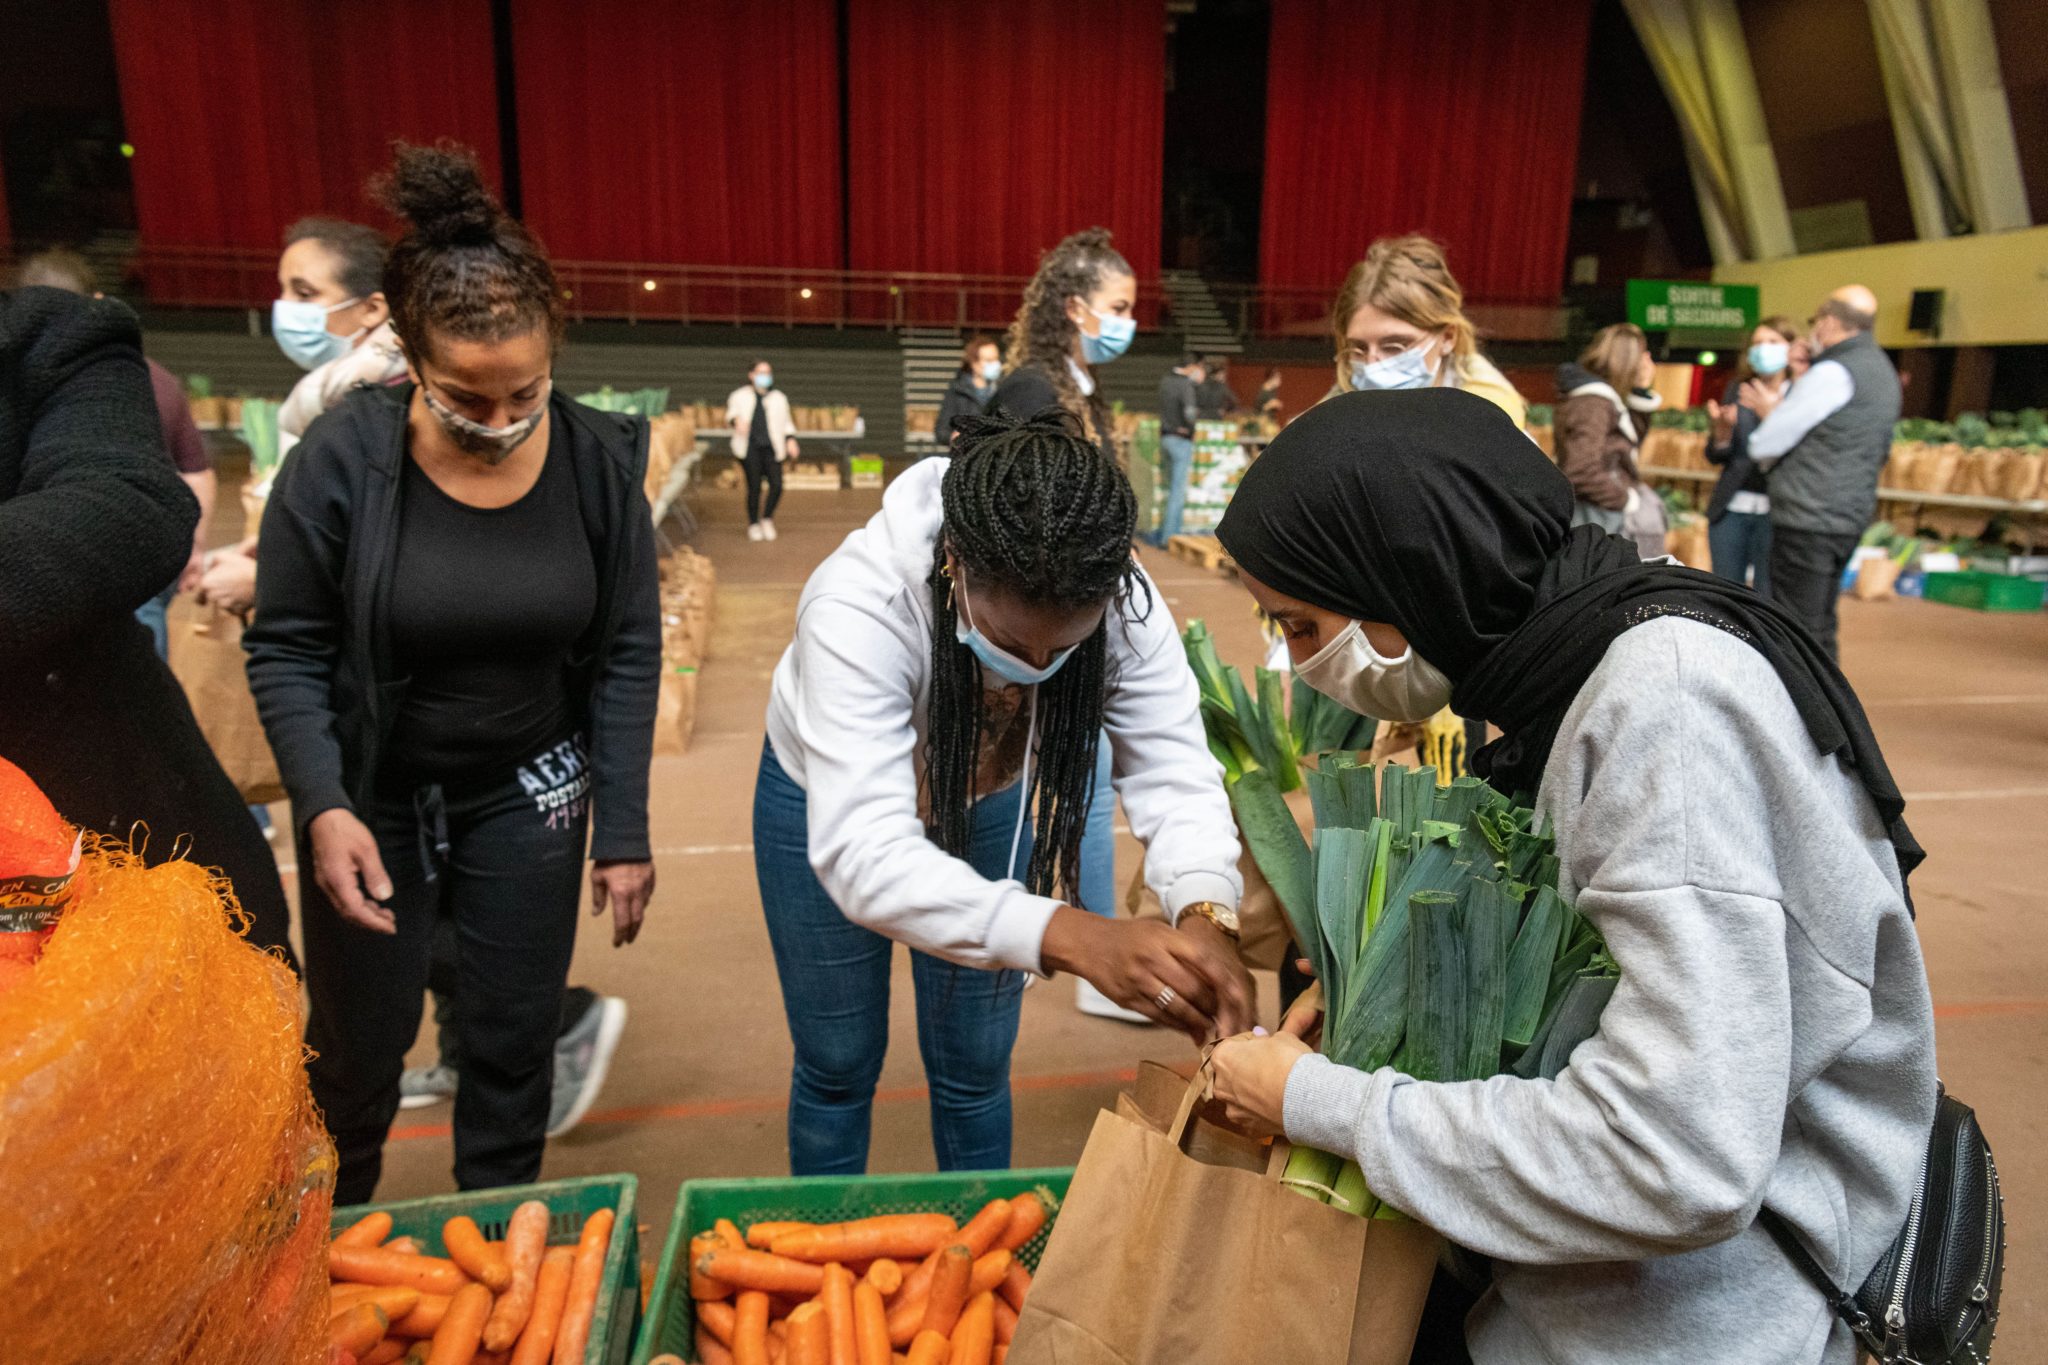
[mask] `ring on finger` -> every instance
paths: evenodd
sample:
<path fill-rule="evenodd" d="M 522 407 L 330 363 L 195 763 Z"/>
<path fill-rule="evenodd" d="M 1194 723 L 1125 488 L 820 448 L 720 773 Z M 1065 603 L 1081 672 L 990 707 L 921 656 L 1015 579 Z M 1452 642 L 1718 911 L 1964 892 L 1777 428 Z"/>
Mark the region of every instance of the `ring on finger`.
<path fill-rule="evenodd" d="M 1154 1002 L 1158 1009 L 1163 1012 L 1169 1010 L 1173 1003 L 1178 997 L 1174 989 L 1170 986 L 1164 986 L 1154 998 Z"/>

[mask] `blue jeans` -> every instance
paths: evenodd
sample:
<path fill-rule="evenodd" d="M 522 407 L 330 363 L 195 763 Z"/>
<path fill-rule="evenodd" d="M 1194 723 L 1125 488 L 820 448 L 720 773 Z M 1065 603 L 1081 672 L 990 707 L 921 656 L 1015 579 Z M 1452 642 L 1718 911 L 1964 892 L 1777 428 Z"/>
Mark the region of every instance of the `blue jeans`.
<path fill-rule="evenodd" d="M 134 615 L 152 634 L 156 651 L 160 659 L 168 660 L 167 608 L 178 592 L 176 579 L 158 595 L 136 609 Z"/>
<path fill-rule="evenodd" d="M 887 1049 L 892 940 L 849 920 L 827 894 L 808 863 L 807 797 L 764 743 L 755 797 L 753 827 L 757 877 L 794 1049 L 788 1124 L 791 1170 L 796 1175 L 865 1173 L 867 1167 L 873 1097 Z M 928 1081 L 935 1156 L 941 1170 L 1005 1169 L 1010 1165 L 1012 1113 L 1009 1076 L 1024 980 L 1022 972 L 969 969 L 911 950 L 920 1049 Z M 1021 793 L 1016 785 L 975 802 L 969 863 L 991 879 L 1007 876 Z M 1028 860 L 1033 835 L 1027 821 L 1016 857 L 1019 873 Z"/>
<path fill-rule="evenodd" d="M 1741 583 L 1750 581 L 1750 572 L 1754 572 L 1753 589 L 1760 598 L 1770 596 L 1770 566 L 1771 522 L 1768 514 L 1727 512 L 1709 527 L 1709 541 L 1714 572 L 1719 576 Z"/>
<path fill-rule="evenodd" d="M 1107 735 L 1099 740 L 1094 787 L 1080 853 L 1080 907 L 1101 916 L 1114 918 L 1116 914 L 1115 845 L 1113 827 L 1115 796 L 1112 784 L 1112 755 Z"/>
<path fill-rule="evenodd" d="M 1163 456 L 1161 476 L 1166 482 L 1167 500 L 1159 535 L 1162 543 L 1167 538 L 1181 533 L 1185 505 L 1192 462 L 1193 444 L 1190 438 L 1171 434 L 1160 436 L 1160 448 Z"/>

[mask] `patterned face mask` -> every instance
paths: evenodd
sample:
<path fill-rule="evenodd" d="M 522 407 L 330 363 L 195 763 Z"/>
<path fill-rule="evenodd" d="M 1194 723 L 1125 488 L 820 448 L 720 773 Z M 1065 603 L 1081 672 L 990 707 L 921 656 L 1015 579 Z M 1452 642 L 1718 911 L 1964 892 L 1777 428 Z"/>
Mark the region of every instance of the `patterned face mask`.
<path fill-rule="evenodd" d="M 550 380 L 532 414 L 504 427 L 494 427 L 471 420 L 454 411 L 435 397 L 431 390 L 422 385 L 421 393 L 427 408 L 435 416 L 458 449 L 493 466 L 499 465 L 530 437 L 546 413 L 552 384 Z"/>

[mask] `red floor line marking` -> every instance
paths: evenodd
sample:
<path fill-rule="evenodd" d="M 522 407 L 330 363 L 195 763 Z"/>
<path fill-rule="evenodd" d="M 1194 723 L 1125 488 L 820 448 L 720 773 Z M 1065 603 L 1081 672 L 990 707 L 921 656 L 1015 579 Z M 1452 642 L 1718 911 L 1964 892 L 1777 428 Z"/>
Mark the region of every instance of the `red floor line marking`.
<path fill-rule="evenodd" d="M 1936 1005 L 1933 1012 L 1936 1019 L 2003 1015 L 2048 1013 L 2048 1000 L 1989 1000 Z"/>
<path fill-rule="evenodd" d="M 581 1125 L 613 1125 L 659 1121 L 679 1121 L 757 1113 L 781 1112 L 788 1105 L 785 1094 L 623 1107 L 588 1114 Z M 1135 1067 L 1099 1071 L 1013 1077 L 1011 1091 L 1032 1093 L 1131 1083 L 1136 1077 Z M 403 1141 L 449 1137 L 453 1132 L 449 1122 L 396 1126 L 390 1130 L 388 1141 Z M 930 1096 L 927 1086 L 908 1086 L 877 1090 L 874 1102 L 884 1104 L 924 1101 Z"/>

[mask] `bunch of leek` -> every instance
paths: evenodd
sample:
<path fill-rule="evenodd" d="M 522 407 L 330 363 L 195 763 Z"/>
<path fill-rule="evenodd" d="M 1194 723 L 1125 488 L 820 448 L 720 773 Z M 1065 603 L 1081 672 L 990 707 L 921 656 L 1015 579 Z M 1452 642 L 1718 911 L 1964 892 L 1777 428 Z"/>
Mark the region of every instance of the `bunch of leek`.
<path fill-rule="evenodd" d="M 1200 690 L 1202 716 L 1210 749 L 1225 769 L 1227 784 L 1254 770 L 1268 772 L 1282 793 L 1301 787 L 1301 757 L 1341 750 L 1370 748 L 1377 723 L 1316 692 L 1299 679 L 1293 679 L 1291 705 L 1284 698 L 1281 674 L 1262 668 L 1255 669 L 1255 690 L 1247 688 L 1237 668 L 1222 663 L 1204 622 L 1193 619 L 1183 631 L 1183 642 Z"/>
<path fill-rule="evenodd" d="M 1306 775 L 1317 824 L 1312 843 L 1301 835 L 1269 773 L 1249 771 L 1231 785 L 1232 804 L 1260 870 L 1272 886 L 1325 993 L 1322 1052 L 1343 1065 L 1369 1071 L 1391 1065 L 1422 1080 L 1459 1081 L 1506 1073 L 1550 1077 L 1562 1070 L 1573 1048 L 1593 1033 L 1618 974 L 1596 929 L 1562 900 L 1556 888 L 1558 865 L 1548 827 L 1474 777 L 1438 787 L 1433 769 L 1386 764 L 1383 774 L 1347 755 L 1334 755 Z M 1307 1148 L 1295 1150 L 1286 1177 L 1295 1189 L 1361 1215 L 1381 1211 L 1355 1165 Z"/>

